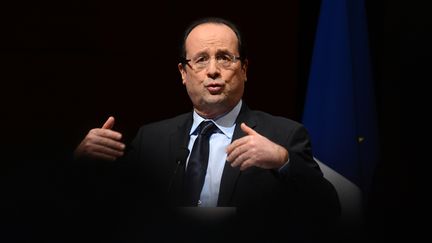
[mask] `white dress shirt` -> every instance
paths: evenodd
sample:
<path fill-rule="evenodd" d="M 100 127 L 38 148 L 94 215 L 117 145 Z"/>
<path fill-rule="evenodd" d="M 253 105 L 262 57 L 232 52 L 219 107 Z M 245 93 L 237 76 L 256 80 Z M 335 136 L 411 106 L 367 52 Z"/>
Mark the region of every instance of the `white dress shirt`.
<path fill-rule="evenodd" d="M 202 121 L 209 120 L 213 121 L 219 130 L 211 135 L 209 142 L 209 158 L 207 170 L 203 187 L 198 205 L 200 207 L 216 207 L 217 205 L 221 179 L 227 156 L 226 150 L 227 146 L 231 143 L 234 131 L 236 125 L 235 122 L 242 106 L 242 101 L 240 100 L 238 104 L 229 112 L 215 119 L 206 119 L 200 116 L 194 110 L 193 115 L 193 124 L 190 131 L 190 140 L 188 146 L 189 151 L 192 151 L 192 148 L 197 135 L 196 129 Z M 187 161 L 189 161 L 189 154 Z"/>

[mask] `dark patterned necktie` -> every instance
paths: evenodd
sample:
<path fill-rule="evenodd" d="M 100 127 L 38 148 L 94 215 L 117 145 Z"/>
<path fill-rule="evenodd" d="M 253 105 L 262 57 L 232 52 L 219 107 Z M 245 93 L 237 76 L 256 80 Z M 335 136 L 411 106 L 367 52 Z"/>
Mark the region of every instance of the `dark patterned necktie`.
<path fill-rule="evenodd" d="M 198 135 L 193 146 L 189 159 L 185 176 L 185 206 L 197 206 L 203 186 L 207 169 L 209 153 L 209 139 L 212 133 L 213 133 L 217 130 L 217 126 L 211 121 L 204 121 L 197 127 Z"/>

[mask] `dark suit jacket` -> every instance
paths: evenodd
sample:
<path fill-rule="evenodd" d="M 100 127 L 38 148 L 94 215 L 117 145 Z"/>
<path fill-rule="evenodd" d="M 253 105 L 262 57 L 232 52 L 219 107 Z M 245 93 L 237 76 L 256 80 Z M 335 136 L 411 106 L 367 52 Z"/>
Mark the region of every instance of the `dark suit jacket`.
<path fill-rule="evenodd" d="M 293 233 L 301 238 L 305 235 L 322 235 L 311 231 L 325 227 L 338 218 L 340 210 L 336 192 L 332 185 L 324 178 L 317 164 L 312 157 L 311 145 L 306 130 L 301 124 L 285 118 L 273 116 L 263 112 L 251 110 L 244 104 L 236 121 L 233 141 L 245 135 L 238 126 L 243 122 L 265 137 L 289 150 L 289 163 L 284 174 L 278 171 L 253 167 L 243 171 L 232 167 L 226 162 L 221 180 L 218 207 L 236 207 L 236 217 L 228 217 L 223 221 L 218 220 L 197 231 L 208 233 L 210 229 L 215 229 L 213 239 L 227 240 L 225 238 L 214 238 L 217 235 L 221 237 L 225 234 L 236 235 L 243 240 L 268 240 L 269 232 L 274 236 L 290 230 L 289 239 L 293 239 Z M 159 240 L 162 234 L 169 238 L 173 235 L 177 236 L 190 230 L 191 220 L 184 220 L 184 215 L 172 210 L 173 206 L 181 206 L 183 179 L 185 168 L 184 164 L 178 165 L 176 157 L 180 148 L 187 148 L 189 140 L 189 132 L 193 122 L 192 111 L 170 119 L 142 126 L 128 148 L 125 156 L 102 174 L 107 175 L 114 175 L 110 183 L 103 183 L 109 190 L 104 195 L 104 202 L 96 202 L 94 207 L 104 216 L 108 210 L 116 223 L 120 222 L 121 230 L 129 236 L 135 234 L 132 229 L 148 229 L 144 235 L 155 235 Z M 249 238 L 244 238 L 244 234 L 233 234 L 232 229 L 236 232 L 248 231 Z M 205 225 L 212 220 L 201 221 L 192 227 Z M 145 226 L 137 226 L 144 218 L 147 222 Z M 263 232 L 259 235 L 251 235 L 251 232 Z M 202 237 L 196 237 L 197 241 L 201 242 Z M 105 225 L 113 225 L 106 220 Z M 158 232 L 163 227 L 163 234 Z M 191 240 L 186 237 L 180 240 Z M 99 205 L 105 205 L 103 210 Z"/>
<path fill-rule="evenodd" d="M 246 135 L 241 131 L 239 124 L 243 122 L 268 139 L 286 148 L 289 152 L 290 159 L 286 173 L 280 173 L 276 170 L 271 170 L 252 167 L 242 172 L 226 163 L 221 181 L 218 206 L 255 207 L 267 207 L 271 208 L 296 204 L 301 207 L 308 205 L 312 208 L 323 206 L 333 214 L 338 208 L 338 202 L 336 192 L 330 183 L 324 179 L 317 163 L 313 160 L 310 141 L 307 132 L 301 124 L 285 118 L 273 116 L 263 112 L 251 110 L 244 104 L 236 121 L 237 125 L 234 132 L 233 141 Z M 176 158 L 179 149 L 188 147 L 189 133 L 193 120 L 191 112 L 170 119 L 143 126 L 138 133 L 130 146 L 130 150 L 125 158 L 134 170 L 144 176 L 137 176 L 151 185 L 162 198 L 162 202 L 175 205 L 181 204 L 182 182 L 185 168 L 183 163 L 177 168 Z"/>

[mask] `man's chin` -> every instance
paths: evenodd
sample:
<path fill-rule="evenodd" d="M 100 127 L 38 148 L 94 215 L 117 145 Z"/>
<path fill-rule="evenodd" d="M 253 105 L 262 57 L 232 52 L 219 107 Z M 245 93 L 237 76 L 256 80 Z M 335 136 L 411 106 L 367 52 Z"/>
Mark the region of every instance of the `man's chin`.
<path fill-rule="evenodd" d="M 219 94 L 215 95 L 209 95 L 204 101 L 205 104 L 209 106 L 218 106 L 222 105 L 227 102 L 226 101 L 225 96 L 222 94 Z"/>

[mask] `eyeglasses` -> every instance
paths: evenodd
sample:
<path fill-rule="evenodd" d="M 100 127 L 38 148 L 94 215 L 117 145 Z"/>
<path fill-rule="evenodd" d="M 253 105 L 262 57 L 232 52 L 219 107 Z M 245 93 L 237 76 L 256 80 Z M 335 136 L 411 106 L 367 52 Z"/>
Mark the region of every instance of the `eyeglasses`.
<path fill-rule="evenodd" d="M 208 55 L 200 55 L 191 59 L 182 58 L 182 62 L 184 65 L 187 64 L 191 66 L 194 69 L 198 71 L 202 70 L 208 67 L 212 58 Z M 225 53 L 221 54 L 218 54 L 214 57 L 218 66 L 223 68 L 227 68 L 231 67 L 234 63 L 241 59 L 239 56 L 235 56 L 231 54 Z"/>

